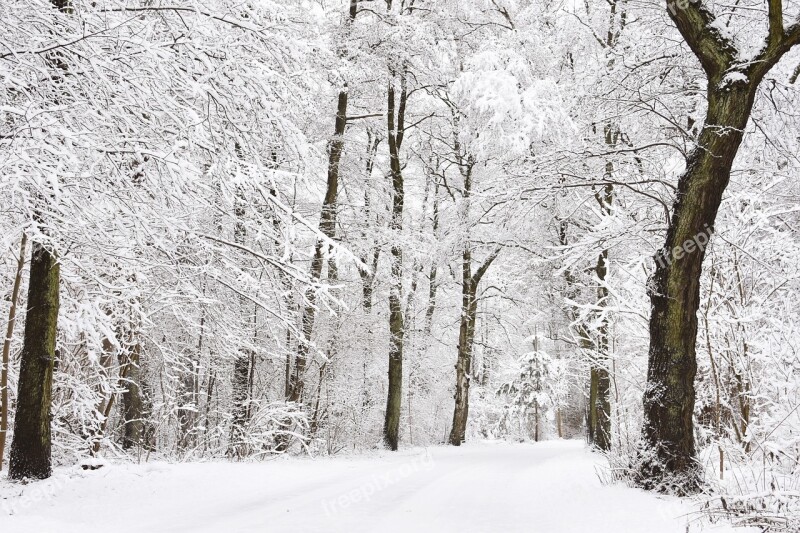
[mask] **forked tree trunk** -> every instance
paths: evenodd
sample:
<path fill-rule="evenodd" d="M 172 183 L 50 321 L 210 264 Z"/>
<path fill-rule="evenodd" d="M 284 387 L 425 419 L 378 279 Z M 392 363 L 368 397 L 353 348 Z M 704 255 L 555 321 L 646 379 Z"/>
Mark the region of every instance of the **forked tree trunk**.
<path fill-rule="evenodd" d="M 707 97 L 708 103 L 707 115 L 695 149 L 688 157 L 685 173 L 679 178 L 677 195 L 664 246 L 655 256 L 656 268 L 649 286 L 651 305 L 648 384 L 644 397 L 644 439 L 648 452 L 640 467 L 639 482 L 646 488 L 686 493 L 696 491 L 700 483 L 699 467 L 695 459 L 693 420 L 695 397 L 694 382 L 697 366 L 695 354 L 700 296 L 700 276 L 707 243 L 752 109 L 757 89 L 764 76 L 791 47 L 800 42 L 800 23 L 784 29 L 781 1 L 769 0 L 769 35 L 761 52 L 750 62 L 742 65 L 737 47 L 714 26 L 714 16 L 701 2 L 678 6 L 667 2 L 669 14 L 704 68 L 708 79 Z"/>
<path fill-rule="evenodd" d="M 472 270 L 471 244 L 466 243 L 462 257 L 462 300 L 457 362 L 455 366 L 456 378 L 455 405 L 451 430 L 448 441 L 451 445 L 458 446 L 465 441 L 465 437 L 469 410 L 469 389 L 472 370 L 472 356 L 477 316 L 477 288 L 482 278 L 500 252 L 499 248 L 492 252 L 473 275 Z"/>
<path fill-rule="evenodd" d="M 10 454 L 9 478 L 14 479 L 32 478 L 43 479 L 51 476 L 51 429 L 50 422 L 53 373 L 59 305 L 60 268 L 56 256 L 39 242 L 33 242 L 31 256 L 27 311 L 19 377 L 13 439 Z"/>
<path fill-rule="evenodd" d="M 463 245 L 462 258 L 462 299 L 457 361 L 455 366 L 456 374 L 455 404 L 452 425 L 448 441 L 451 445 L 458 446 L 465 440 L 469 409 L 469 389 L 472 370 L 472 356 L 477 316 L 477 289 L 481 280 L 502 249 L 497 247 L 478 268 L 473 274 L 472 247 L 469 233 Z M 469 224 L 469 219 L 473 181 L 474 157 L 463 151 L 458 137 L 459 127 L 459 114 L 451 107 L 453 132 L 453 146 L 455 158 L 463 180 L 461 216 L 463 224 Z"/>
<path fill-rule="evenodd" d="M 390 162 L 390 175 L 392 186 L 392 208 L 390 222 L 390 229 L 393 235 L 391 250 L 391 276 L 389 298 L 389 322 L 390 340 L 387 400 L 383 432 L 385 444 L 392 450 L 398 450 L 399 430 L 401 412 L 404 334 L 405 330 L 402 300 L 402 248 L 400 241 L 403 224 L 404 186 L 400 156 L 400 152 L 403 141 L 407 95 L 405 71 L 399 75 L 401 88 L 398 102 L 396 102 L 394 79 L 390 80 L 388 91 L 388 108 L 387 119 Z"/>

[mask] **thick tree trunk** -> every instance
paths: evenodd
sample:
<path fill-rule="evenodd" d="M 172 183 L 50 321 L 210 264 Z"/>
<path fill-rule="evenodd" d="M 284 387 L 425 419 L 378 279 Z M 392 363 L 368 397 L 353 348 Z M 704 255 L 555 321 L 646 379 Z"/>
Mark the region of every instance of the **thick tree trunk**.
<path fill-rule="evenodd" d="M 27 239 L 27 235 L 23 232 L 20 244 L 20 251 L 17 263 L 17 267 L 13 285 L 6 334 L 3 344 L 2 359 L 2 368 L 0 368 L 0 469 L 2 471 L 8 423 L 8 373 L 10 361 L 10 350 L 16 319 L 17 304 L 25 261 Z"/>
<path fill-rule="evenodd" d="M 696 462 L 693 423 L 695 396 L 694 381 L 697 367 L 695 354 L 700 296 L 700 277 L 705 250 L 730 173 L 753 103 L 756 86 L 734 87 L 721 92 L 713 84 L 708 91 L 709 108 L 705 126 L 700 136 L 699 145 L 688 158 L 686 170 L 679 180 L 678 193 L 664 246 L 655 257 L 656 266 L 650 286 L 651 311 L 648 368 L 648 384 L 644 398 L 644 439 L 654 455 L 643 463 L 641 476 L 645 488 L 660 488 L 691 493 L 699 484 L 698 466 Z"/>
<path fill-rule="evenodd" d="M 34 241 L 32 247 L 26 320 L 19 378 L 13 442 L 11 448 L 9 474 L 10 479 L 36 478 L 43 479 L 51 476 L 51 410 L 52 384 L 59 305 L 60 268 L 56 256 L 39 243 Z"/>
<path fill-rule="evenodd" d="M 704 69 L 708 82 L 707 94 L 708 106 L 704 125 L 695 148 L 687 159 L 687 166 L 678 183 L 678 191 L 664 246 L 656 255 L 656 267 L 649 288 L 651 303 L 648 385 L 644 397 L 644 441 L 648 451 L 640 467 L 639 480 L 643 487 L 687 493 L 696 490 L 700 482 L 699 468 L 694 457 L 693 415 L 695 399 L 694 382 L 697 367 L 695 353 L 700 292 L 700 276 L 707 243 L 751 112 L 758 87 L 766 74 L 791 48 L 800 42 L 800 23 L 796 22 L 787 28 L 783 26 L 783 10 L 780 0 L 769 0 L 768 5 L 768 35 L 760 52 L 750 62 L 742 63 L 735 43 L 715 26 L 715 17 L 702 1 L 676 7 L 674 3 L 666 2 L 669 15 Z"/>

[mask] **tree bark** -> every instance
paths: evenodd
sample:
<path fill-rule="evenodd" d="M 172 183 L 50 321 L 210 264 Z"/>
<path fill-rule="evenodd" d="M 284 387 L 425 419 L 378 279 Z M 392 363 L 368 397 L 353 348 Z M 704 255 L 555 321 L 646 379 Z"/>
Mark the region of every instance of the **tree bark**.
<path fill-rule="evenodd" d="M 648 385 L 644 397 L 644 442 L 649 452 L 640 466 L 639 481 L 644 488 L 687 493 L 697 491 L 700 483 L 699 467 L 695 459 L 693 416 L 695 400 L 694 380 L 697 367 L 695 354 L 700 296 L 700 277 L 707 244 L 752 108 L 758 87 L 764 76 L 791 47 L 800 42 L 800 23 L 783 29 L 780 0 L 769 0 L 769 35 L 762 50 L 753 61 L 743 64 L 739 62 L 739 53 L 734 44 L 713 26 L 714 16 L 701 2 L 678 7 L 667 2 L 669 14 L 704 69 L 708 78 L 706 119 L 695 149 L 688 155 L 686 169 L 679 180 L 677 195 L 663 248 L 655 256 L 656 266 L 649 288 L 651 303 Z"/>
<path fill-rule="evenodd" d="M 242 351 L 234 361 L 232 384 L 232 400 L 233 404 L 232 415 L 233 419 L 232 423 L 229 449 L 228 454 L 233 457 L 241 458 L 247 454 L 247 448 L 244 440 L 245 432 L 244 428 L 247 421 L 247 415 L 250 368 L 250 359 L 249 355 L 246 351 Z"/>
<path fill-rule="evenodd" d="M 319 231 L 329 239 L 333 240 L 335 236 L 339 177 L 339 165 L 344 145 L 348 94 L 345 89 L 339 93 L 334 137 L 329 145 L 329 156 L 327 189 L 323 204 L 319 226 Z M 304 384 L 304 376 L 311 345 L 311 340 L 316 312 L 316 295 L 315 290 L 312 286 L 306 293 L 306 303 L 303 310 L 302 321 L 302 338 L 299 343 L 294 371 L 290 378 L 290 388 L 289 401 L 298 402 L 302 400 Z M 311 265 L 311 280 L 316 283 L 321 279 L 324 262 L 324 257 L 329 248 L 327 242 L 319 238 L 316 243 Z"/>
<path fill-rule="evenodd" d="M 44 479 L 51 475 L 51 411 L 52 385 L 59 304 L 60 269 L 56 256 L 39 242 L 33 242 L 31 256 L 27 310 L 17 397 L 14 432 L 10 456 L 9 479 L 21 479 L 25 478 Z"/>

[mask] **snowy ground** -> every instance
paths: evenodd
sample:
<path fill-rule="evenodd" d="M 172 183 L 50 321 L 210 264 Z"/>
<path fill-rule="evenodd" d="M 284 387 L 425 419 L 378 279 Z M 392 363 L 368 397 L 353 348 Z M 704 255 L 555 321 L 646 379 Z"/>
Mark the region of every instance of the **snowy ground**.
<path fill-rule="evenodd" d="M 454 448 L 419 449 L 363 457 L 324 459 L 280 459 L 259 463 L 219 463 L 115 465 L 92 471 L 62 469 L 50 480 L 23 486 L 0 480 L 0 532 L 5 533 L 128 533 L 171 533 L 392 532 L 481 533 L 510 532 L 563 533 L 680 533 L 705 531 L 723 533 L 735 531 L 727 526 L 712 526 L 698 522 L 692 504 L 672 498 L 659 497 L 622 486 L 601 486 L 596 473 L 600 458 L 586 451 L 581 441 L 528 444 L 480 444 Z"/>

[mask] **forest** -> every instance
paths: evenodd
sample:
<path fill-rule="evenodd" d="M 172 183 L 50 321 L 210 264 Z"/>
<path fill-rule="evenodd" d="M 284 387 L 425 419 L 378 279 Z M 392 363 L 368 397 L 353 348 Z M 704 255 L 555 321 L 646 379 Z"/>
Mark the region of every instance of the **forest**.
<path fill-rule="evenodd" d="M 375 471 L 407 467 L 409 479 L 476 464 L 515 475 L 509 494 L 529 490 L 512 466 L 559 456 L 567 472 L 581 464 L 595 493 L 690 505 L 692 522 L 670 532 L 730 524 L 756 531 L 800 531 L 800 93 L 800 0 L 0 0 L 0 318 L 5 330 L 0 381 L 0 504 L 16 501 L 0 519 L 23 532 L 70 531 L 63 516 L 48 526 L 34 520 L 42 505 L 25 495 L 49 480 L 56 503 L 63 491 L 102 493 L 150 465 L 181 469 L 187 485 L 216 483 L 202 468 L 256 472 L 274 500 L 294 486 L 310 463 L 334 470 L 374 460 Z M 257 527 L 240 523 L 228 531 L 317 531 L 311 525 L 290 527 L 267 513 Z M 506 509 L 507 524 L 461 526 L 453 531 L 530 531 Z M 422 513 L 415 505 L 418 531 L 451 531 Z M 392 482 L 371 482 L 381 494 L 407 482 L 399 473 Z M 324 531 L 394 531 L 342 523 Z M 323 500 L 328 519 L 353 504 Z M 481 485 L 480 477 L 459 482 L 462 491 Z M 612 532 L 646 531 L 618 522 Z M 586 531 L 563 524 L 546 531 Z M 194 524 L 186 532 L 222 529 Z M 483 497 L 465 507 L 489 505 Z"/>

